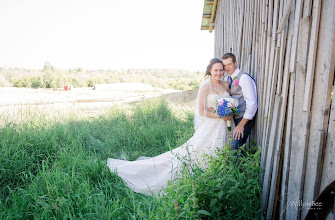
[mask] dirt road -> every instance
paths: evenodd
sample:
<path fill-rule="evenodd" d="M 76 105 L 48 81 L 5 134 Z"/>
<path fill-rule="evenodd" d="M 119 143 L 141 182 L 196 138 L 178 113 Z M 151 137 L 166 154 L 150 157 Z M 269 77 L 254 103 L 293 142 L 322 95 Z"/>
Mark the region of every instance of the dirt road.
<path fill-rule="evenodd" d="M 95 89 L 91 88 L 73 88 L 67 91 L 63 89 L 34 89 L 22 88 L 6 87 L 0 88 L 0 110 L 1 114 L 16 114 L 14 110 L 23 107 L 46 108 L 49 110 L 65 111 L 70 109 L 74 109 L 89 115 L 96 115 L 116 104 L 135 103 L 141 100 L 162 96 L 174 102 L 178 102 L 193 105 L 197 91 L 189 91 L 167 90 L 159 89 L 148 86 L 148 84 L 134 83 L 126 83 L 124 84 L 115 84 L 111 86 L 100 86 Z"/>

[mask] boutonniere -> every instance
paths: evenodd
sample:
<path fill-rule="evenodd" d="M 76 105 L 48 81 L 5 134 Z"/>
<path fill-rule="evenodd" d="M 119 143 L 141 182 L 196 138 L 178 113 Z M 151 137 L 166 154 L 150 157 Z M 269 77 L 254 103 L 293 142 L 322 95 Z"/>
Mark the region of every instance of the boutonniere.
<path fill-rule="evenodd" d="M 235 87 L 239 86 L 239 81 L 237 77 L 235 77 L 234 76 L 233 81 Z"/>

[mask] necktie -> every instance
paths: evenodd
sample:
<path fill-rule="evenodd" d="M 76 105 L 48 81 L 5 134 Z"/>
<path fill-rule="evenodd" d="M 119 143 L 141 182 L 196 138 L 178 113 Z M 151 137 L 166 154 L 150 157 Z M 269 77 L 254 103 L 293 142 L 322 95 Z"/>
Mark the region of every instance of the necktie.
<path fill-rule="evenodd" d="M 232 81 L 232 79 L 230 75 L 228 76 L 229 88 L 230 89 L 231 89 Z"/>

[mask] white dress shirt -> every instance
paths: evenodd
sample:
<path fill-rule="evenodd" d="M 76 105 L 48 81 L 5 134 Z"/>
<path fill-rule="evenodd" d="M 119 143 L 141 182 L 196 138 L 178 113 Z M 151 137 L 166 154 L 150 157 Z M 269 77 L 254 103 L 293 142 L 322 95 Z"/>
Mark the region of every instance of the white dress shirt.
<path fill-rule="evenodd" d="M 243 118 L 245 118 L 249 120 L 253 119 L 257 111 L 258 106 L 257 99 L 257 93 L 255 81 L 250 77 L 245 74 L 242 74 L 239 81 L 239 86 L 241 87 L 243 96 L 246 102 L 246 110 L 243 116 Z M 230 75 L 233 80 L 238 74 L 241 70 L 238 68 L 232 73 L 234 74 Z M 228 82 L 228 77 L 227 76 L 224 80 Z"/>

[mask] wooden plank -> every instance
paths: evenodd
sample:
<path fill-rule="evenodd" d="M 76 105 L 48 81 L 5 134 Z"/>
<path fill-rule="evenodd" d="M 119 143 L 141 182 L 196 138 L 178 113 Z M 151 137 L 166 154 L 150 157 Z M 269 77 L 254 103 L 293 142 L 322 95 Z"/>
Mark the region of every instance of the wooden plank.
<path fill-rule="evenodd" d="M 248 32 L 249 31 L 248 28 L 249 10 L 248 5 L 249 1 L 244 1 L 244 5 L 245 9 L 244 11 L 245 13 L 243 19 L 243 33 L 242 50 L 241 61 L 243 68 L 246 72 L 248 71 L 246 66 L 247 52 L 247 43 L 249 35 Z"/>
<path fill-rule="evenodd" d="M 304 0 L 303 16 L 303 18 L 310 17 L 311 15 L 312 4 L 312 0 Z M 315 0 L 313 0 L 313 5 L 315 5 Z M 315 15 L 314 12 L 313 14 Z"/>
<path fill-rule="evenodd" d="M 314 73 L 315 62 L 316 56 L 316 52 L 318 39 L 319 27 L 321 4 L 320 0 L 314 0 L 312 27 L 311 28 L 311 38 L 310 42 L 308 60 L 306 78 L 306 83 L 303 108 L 304 111 L 310 111 L 311 103 L 311 98 L 313 89 Z"/>
<path fill-rule="evenodd" d="M 256 46 L 256 38 L 258 37 L 257 32 L 258 34 L 257 25 L 257 18 L 256 13 L 258 16 L 258 0 L 256 0 L 255 3 L 255 9 L 253 13 L 253 17 L 252 34 L 252 38 L 251 47 L 252 45 L 251 52 L 251 67 L 250 74 L 255 80 L 257 83 L 256 65 L 255 60 L 256 62 L 257 57 L 257 53 L 258 49 Z"/>
<path fill-rule="evenodd" d="M 252 43 L 254 32 L 252 31 L 253 29 L 254 13 L 254 3 L 255 5 L 254 1 L 249 1 L 249 9 L 250 7 L 249 11 L 248 28 L 249 29 L 248 46 L 247 44 L 248 51 L 247 51 L 249 56 L 249 60 L 251 60 L 250 54 L 251 56 L 252 48 L 253 44 Z M 249 71 L 250 73 L 250 70 Z"/>
<path fill-rule="evenodd" d="M 240 60 L 240 64 L 243 70 L 246 71 L 248 71 L 245 68 L 245 49 L 245 43 L 247 35 L 247 31 L 248 31 L 246 26 L 247 16 L 248 16 L 247 13 L 248 13 L 246 4 L 248 3 L 245 0 L 242 5 L 243 5 L 244 9 L 245 10 L 240 10 L 244 12 L 243 13 L 242 23 L 240 24 L 242 28 L 241 31 L 241 35 L 243 32 L 243 38 L 242 36 L 241 41 Z"/>
<path fill-rule="evenodd" d="M 264 71 L 265 75 L 264 80 L 264 88 L 263 88 L 265 99 L 263 96 L 263 102 L 262 102 L 264 118 L 263 129 L 263 135 L 262 133 L 263 138 L 262 145 L 264 148 L 264 152 L 262 152 L 262 156 L 263 154 L 265 159 L 267 157 L 267 153 L 268 143 L 266 136 L 268 129 L 267 125 L 269 121 L 268 114 L 267 116 L 268 111 L 267 102 L 268 98 L 266 97 L 269 95 L 268 90 L 269 84 L 272 82 L 268 78 L 269 75 L 272 76 L 269 73 L 270 54 L 271 32 L 272 27 L 273 9 L 273 0 L 269 0 L 268 15 L 268 25 L 266 31 L 267 31 L 266 40 L 266 50 L 265 63 L 265 67 Z M 266 164 L 262 163 L 262 168 L 265 169 L 264 165 Z"/>
<path fill-rule="evenodd" d="M 269 143 L 269 147 L 266 159 L 266 165 L 264 173 L 263 187 L 262 194 L 262 209 L 263 213 L 266 213 L 269 197 L 269 191 L 271 183 L 271 178 L 274 153 L 274 142 L 276 141 L 276 137 L 275 133 L 277 129 L 277 123 L 271 123 L 271 128 L 272 134 L 270 137 Z M 280 102 L 280 97 L 276 97 L 275 108 L 275 112 L 273 120 L 277 121 L 278 117 L 278 113 Z"/>
<path fill-rule="evenodd" d="M 331 106 L 330 117 L 329 122 L 327 139 L 325 151 L 324 163 L 322 173 L 320 192 L 322 192 L 335 178 L 335 98 L 333 97 L 332 105 Z M 333 92 L 335 95 L 335 88 L 334 86 Z M 334 70 L 334 63 L 332 67 Z"/>
<path fill-rule="evenodd" d="M 286 2 L 284 10 L 283 15 L 280 20 L 278 26 L 277 33 L 281 33 L 283 31 L 283 27 L 284 28 L 290 13 L 291 13 L 292 3 L 293 5 L 293 0 L 288 0 L 290 1 Z"/>
<path fill-rule="evenodd" d="M 206 0 L 205 3 L 207 5 L 214 5 L 214 1 L 212 0 Z"/>
<path fill-rule="evenodd" d="M 229 18 L 227 14 L 226 15 L 227 9 L 227 7 L 225 7 L 225 3 L 229 1 L 225 0 L 221 7 L 222 9 L 222 14 L 224 26 L 223 25 L 224 30 L 223 34 L 224 42 L 223 40 L 224 45 L 223 54 L 229 52 L 228 49 L 228 37 L 229 37 L 227 33 L 229 30 L 228 21 L 229 23 Z M 223 1 L 218 1 L 221 2 Z"/>
<path fill-rule="evenodd" d="M 310 125 L 311 130 L 310 135 L 310 140 L 308 148 L 307 166 L 304 185 L 304 189 L 303 202 L 313 202 L 319 194 L 320 188 L 321 177 L 323 166 L 324 150 L 326 146 L 326 142 L 330 108 L 331 94 L 334 78 L 334 69 L 330 69 L 334 64 L 334 59 L 335 57 L 333 53 L 335 31 L 335 12 L 334 14 L 335 5 L 335 1 L 324 0 L 320 23 L 319 42 L 318 41 L 317 55 L 315 69 L 316 80 L 314 82 L 314 86 L 311 113 L 313 112 Z M 304 206 L 302 210 L 302 217 L 306 216 L 309 208 L 308 206 Z"/>
<path fill-rule="evenodd" d="M 265 174 L 265 176 L 267 171 L 272 173 L 273 167 L 274 158 L 275 144 L 277 138 L 279 108 L 280 103 L 275 95 L 275 91 L 277 79 L 277 68 L 278 64 L 279 50 L 276 50 L 275 53 L 274 65 L 275 65 L 273 73 L 273 77 L 271 89 L 270 93 L 269 114 L 270 115 L 269 120 L 272 122 L 267 124 L 267 129 L 269 129 L 266 134 L 265 138 L 268 143 L 268 150 L 266 166 Z M 270 178 L 271 178 L 268 182 L 270 185 L 272 177 L 270 173 Z M 279 104 L 275 105 L 277 104 L 272 100 L 275 99 L 275 101 L 279 102 Z M 264 180 L 265 185 L 263 187 L 263 191 L 266 184 Z M 272 213 L 272 208 L 270 208 L 270 212 Z M 271 185 L 266 186 L 270 188 Z M 272 201 L 271 200 L 270 197 L 268 200 Z M 271 158 L 270 160 L 268 159 Z"/>
<path fill-rule="evenodd" d="M 219 16 L 220 22 L 220 33 L 219 37 L 220 41 L 220 46 L 219 48 L 218 55 L 217 57 L 221 58 L 224 53 L 225 49 L 224 48 L 225 37 L 224 34 L 224 18 L 222 1 L 219 1 L 219 7 L 218 5 L 220 14 Z"/>
<path fill-rule="evenodd" d="M 226 42 L 225 38 L 225 34 L 224 27 L 225 29 L 224 22 L 225 18 L 224 14 L 223 1 L 219 1 L 220 9 L 221 17 L 220 15 L 221 27 L 222 25 L 221 30 L 222 30 L 220 34 L 221 43 L 221 47 L 220 48 L 218 57 L 222 57 L 222 56 L 225 52 L 225 40 Z"/>
<path fill-rule="evenodd" d="M 214 30 L 215 24 L 215 20 L 217 8 L 218 0 L 214 0 L 212 8 L 212 13 L 209 25 L 209 32 L 212 32 L 213 28 Z"/>
<path fill-rule="evenodd" d="M 270 132 L 273 113 L 272 115 L 274 103 L 275 90 L 277 81 L 277 75 L 278 71 L 277 70 L 279 54 L 277 49 L 276 48 L 276 43 L 277 37 L 276 30 L 279 11 L 279 1 L 275 0 L 274 4 L 273 15 L 273 23 L 272 27 L 270 56 L 269 63 L 270 61 L 268 72 L 268 80 L 267 84 L 265 101 L 264 105 L 266 106 L 265 109 L 265 114 L 267 118 L 268 122 L 265 125 L 264 141 L 265 145 L 270 145 L 268 144 L 270 137 Z"/>
<path fill-rule="evenodd" d="M 232 1 L 236 4 L 235 8 L 236 7 L 239 12 L 240 13 L 236 13 L 235 20 L 237 25 L 235 27 L 235 39 L 239 39 L 242 41 L 235 41 L 234 49 L 240 58 L 240 63 L 243 68 L 244 71 L 246 71 L 244 68 L 243 64 L 243 60 L 241 48 L 241 45 L 245 38 L 245 34 L 248 32 L 243 25 L 244 17 L 246 12 L 245 9 L 245 1 L 238 0 L 240 1 Z"/>
<path fill-rule="evenodd" d="M 268 118 L 271 123 L 267 123 L 266 128 L 265 139 L 265 143 L 269 142 L 268 145 L 268 150 L 265 171 L 264 177 L 263 188 L 262 202 L 263 210 L 265 210 L 267 206 L 269 189 L 271 182 L 272 165 L 273 161 L 274 147 L 274 143 L 276 136 L 278 113 L 278 106 L 273 107 L 274 103 L 275 91 L 277 80 L 277 69 L 276 67 L 278 63 L 279 52 L 276 48 L 276 30 L 279 11 L 279 1 L 275 0 L 274 4 L 273 15 L 272 35 L 271 44 L 271 51 L 270 60 L 269 75 L 267 89 L 267 99 L 265 104 L 267 107 L 268 112 L 264 113 L 268 116 Z M 271 114 L 274 110 L 277 114 Z"/>
<path fill-rule="evenodd" d="M 245 69 L 249 74 L 250 72 L 250 58 L 251 44 L 250 44 L 252 32 L 251 30 L 251 26 L 252 16 L 251 17 L 252 11 L 252 7 L 253 1 L 245 1 L 246 5 L 246 12 L 245 27 L 247 31 L 246 34 L 244 44 L 245 51 L 244 52 L 245 62 L 244 60 Z"/>
<path fill-rule="evenodd" d="M 311 114 L 307 112 L 301 112 L 300 114 L 301 116 L 300 125 L 304 127 L 300 127 L 301 131 L 298 142 L 294 136 L 292 138 L 292 144 L 291 153 L 290 170 L 288 186 L 288 193 L 289 197 L 287 198 L 287 202 L 286 219 L 299 219 L 301 214 L 301 205 L 303 190 L 303 185 L 305 173 L 306 159 L 307 149 L 306 145 L 309 141 L 308 138 L 309 128 L 307 125 L 310 120 Z M 293 119 L 293 133 L 297 136 L 296 125 Z M 296 79 L 296 85 L 297 83 L 297 77 Z M 295 99 L 296 102 L 296 96 Z"/>
<path fill-rule="evenodd" d="M 215 37 L 214 41 L 215 45 L 215 50 L 214 57 L 220 57 L 221 52 L 223 45 L 222 46 L 223 39 L 223 35 L 224 31 L 223 27 L 224 27 L 222 23 L 223 23 L 222 7 L 220 0 L 217 7 L 217 10 L 215 20 L 215 29 L 216 27 L 214 34 L 215 32 Z"/>
<path fill-rule="evenodd" d="M 277 47 L 279 51 L 279 57 L 278 72 L 277 87 L 276 94 L 281 94 L 283 80 L 282 76 L 283 76 L 284 67 L 285 53 L 286 43 L 287 35 L 287 31 L 285 31 L 280 34 L 281 37 L 279 42 L 278 40 L 278 47 Z"/>
<path fill-rule="evenodd" d="M 288 189 L 288 185 L 290 166 L 291 155 L 292 137 L 292 133 L 293 111 L 293 104 L 295 89 L 295 73 L 292 73 L 290 77 L 290 84 L 288 102 L 287 116 L 286 123 L 286 128 L 285 145 L 283 159 L 283 165 L 281 187 L 281 194 L 278 199 L 279 199 L 280 203 L 280 220 L 284 220 L 286 215 L 287 204 L 288 194 L 287 195 Z M 288 70 L 284 72 L 289 74 Z"/>
<path fill-rule="evenodd" d="M 266 41 L 266 53 L 265 51 L 266 56 L 264 56 L 265 63 L 265 67 L 264 71 L 266 74 L 265 73 L 264 84 L 264 91 L 266 90 L 267 86 L 266 86 L 268 82 L 267 78 L 269 70 L 269 63 L 270 55 L 269 57 L 271 46 L 270 48 L 271 38 L 272 21 L 273 17 L 273 0 L 269 0 L 267 10 L 267 28 L 265 29 L 266 35 L 265 37 L 266 39 L 262 39 Z M 264 99 L 262 105 L 263 106 L 265 106 L 265 100 L 267 99 Z"/>
<path fill-rule="evenodd" d="M 283 69 L 282 65 L 285 52 L 285 48 L 286 30 L 280 34 L 280 40 L 278 40 L 278 47 L 283 49 L 277 53 L 280 58 L 279 64 L 280 66 L 275 68 L 280 70 L 278 72 L 277 86 L 277 93 L 278 97 L 280 97 L 281 101 L 280 108 L 278 112 L 278 120 L 273 120 L 272 123 L 277 123 L 278 127 L 275 132 L 276 133 L 270 136 L 277 135 L 277 140 L 273 143 L 269 142 L 269 145 L 273 144 L 275 147 L 275 151 L 273 163 L 272 175 L 269 199 L 267 211 L 267 218 L 274 218 L 274 216 L 277 204 L 277 197 L 279 189 L 278 177 L 280 171 L 280 167 L 282 163 L 281 160 L 283 153 L 283 147 L 282 142 L 283 143 L 282 139 L 283 137 L 285 120 L 288 95 L 288 80 L 289 82 L 288 73 L 288 68 L 286 73 L 286 77 L 284 80 L 284 85 L 283 90 L 278 89 L 278 87 L 282 88 L 282 78 L 281 69 Z M 274 115 L 277 113 L 275 108 Z M 281 95 L 281 90 L 283 92 Z"/>
<path fill-rule="evenodd" d="M 242 62 L 242 50 L 243 34 L 243 27 L 244 9 L 245 11 L 244 4 L 243 5 L 241 1 L 238 1 L 238 6 L 237 21 L 236 26 L 237 36 L 236 49 L 237 57 L 239 58 L 239 62 L 243 63 Z"/>
<path fill-rule="evenodd" d="M 298 39 L 299 29 L 299 24 L 302 13 L 302 8 L 303 3 L 302 0 L 297 0 L 296 2 L 295 9 L 294 28 L 294 32 L 292 44 L 292 53 L 290 57 L 290 72 L 295 72 L 296 64 L 297 53 L 297 49 L 298 43 L 297 44 Z"/>
<path fill-rule="evenodd" d="M 214 42 L 215 46 L 214 51 L 214 57 L 220 57 L 220 52 L 222 48 L 222 44 L 221 43 L 223 39 L 222 37 L 223 29 L 222 20 L 221 7 L 220 2 L 219 2 L 215 19 L 215 26 L 216 30 L 214 33 Z"/>
<path fill-rule="evenodd" d="M 230 33 L 229 31 L 230 34 L 228 34 L 229 38 L 229 43 L 228 41 L 229 45 L 229 52 L 233 52 L 232 49 L 233 49 L 232 46 L 233 43 L 232 43 L 234 40 L 233 36 L 231 34 L 231 30 L 233 30 L 234 26 L 234 22 L 231 22 L 231 19 L 233 16 L 234 9 L 233 4 L 232 5 L 230 1 L 229 8 L 230 6 L 229 17 L 226 18 L 231 18 L 228 21 Z"/>
<path fill-rule="evenodd" d="M 260 86 L 261 76 L 262 78 L 261 67 L 260 54 L 262 50 L 261 49 L 262 47 L 260 42 L 262 37 L 261 30 L 261 25 L 262 19 L 260 15 L 262 14 L 262 4 L 263 0 L 257 0 L 257 11 L 255 14 L 255 27 L 256 31 L 255 38 L 255 48 L 257 48 L 253 51 L 255 52 L 254 56 L 254 66 L 255 66 L 253 75 L 256 81 L 257 88 L 258 102 L 259 104 L 260 102 L 260 93 L 261 89 Z M 255 128 L 256 126 L 255 133 L 255 139 L 257 143 L 261 143 L 261 122 L 260 109 L 260 105 L 258 109 L 258 114 L 256 117 L 256 121 Z"/>
<path fill-rule="evenodd" d="M 289 23 L 287 40 L 287 44 L 285 58 L 285 64 L 283 82 L 283 87 L 282 92 L 285 93 L 288 87 L 288 81 L 289 83 L 288 101 L 286 117 L 285 144 L 283 157 L 282 172 L 281 189 L 281 193 L 278 199 L 280 202 L 280 216 L 279 216 L 281 220 L 285 219 L 286 213 L 286 209 L 288 181 L 289 175 L 290 160 L 291 150 L 292 132 L 293 110 L 293 104 L 295 89 L 295 73 L 290 74 L 289 69 L 291 51 L 293 27 L 293 20 L 291 15 L 289 18 Z M 285 96 L 283 93 L 283 98 Z M 290 10 L 294 10 L 293 8 Z"/>
<path fill-rule="evenodd" d="M 302 199 L 304 177 L 306 161 L 306 151 L 309 135 L 309 131 L 310 113 L 302 111 L 303 99 L 303 95 L 305 83 L 305 76 L 307 61 L 309 28 L 310 24 L 309 17 L 304 19 L 301 19 L 299 27 L 299 35 L 297 55 L 297 61 L 296 76 L 295 87 L 293 120 L 292 145 L 293 147 L 291 153 L 290 170 L 288 188 L 288 193 L 290 197 L 287 202 L 292 205 L 288 206 L 287 205 L 286 218 L 291 219 L 300 218 L 300 207 L 291 204 L 292 202 L 301 201 Z M 291 53 L 294 57 L 294 47 L 291 47 Z M 294 37 L 292 38 L 292 45 L 294 41 Z"/>
<path fill-rule="evenodd" d="M 274 172 L 278 167 L 279 160 L 280 154 L 280 150 L 276 149 L 276 143 L 281 142 L 281 138 L 280 141 L 278 135 L 279 126 L 278 122 L 280 113 L 282 98 L 281 96 L 276 96 L 275 100 L 274 109 L 273 113 L 271 133 L 269 143 L 269 150 L 267 158 L 267 164 L 264 177 L 268 180 L 264 179 L 263 188 L 263 192 L 262 190 L 263 195 L 269 196 L 265 199 L 262 195 L 263 200 L 262 201 L 264 208 L 267 207 L 266 216 L 267 219 L 272 219 L 274 205 L 275 195 L 277 183 L 277 176 L 278 172 Z"/>
<path fill-rule="evenodd" d="M 265 71 L 265 62 L 266 64 L 264 57 L 266 57 L 266 39 L 267 33 L 266 35 L 267 19 L 267 13 L 266 13 L 268 4 L 268 0 L 262 0 L 262 8 L 261 6 L 262 11 L 260 31 L 261 36 L 260 43 L 261 48 L 260 51 L 259 55 L 260 65 L 260 79 L 258 85 L 258 92 L 259 90 L 258 99 L 258 118 L 259 116 L 261 122 L 265 121 L 264 110 L 263 102 L 264 90 L 264 85 L 265 81 L 264 79 L 266 74 Z M 262 143 L 263 137 L 263 132 L 264 128 L 263 123 L 259 123 L 261 124 L 258 124 L 260 128 L 260 132 L 258 134 L 259 138 L 259 142 L 257 143 Z M 264 161 L 266 150 L 266 146 L 262 145 L 261 167 L 262 168 L 264 168 Z"/>
<path fill-rule="evenodd" d="M 271 80 L 269 83 L 270 86 L 267 88 L 270 89 L 266 92 L 270 94 L 268 97 L 268 103 L 266 103 L 268 111 L 267 113 L 269 122 L 267 124 L 265 136 L 265 142 L 268 143 L 270 138 L 271 132 L 270 134 L 271 123 L 274 123 L 273 118 L 272 120 L 273 115 L 273 111 L 275 92 L 278 76 L 278 70 L 279 52 L 275 45 L 276 42 L 274 40 L 271 47 L 274 47 L 273 54 L 274 52 L 274 58 L 270 60 L 272 60 L 270 76 L 271 76 Z"/>
<path fill-rule="evenodd" d="M 201 17 L 206 18 L 211 18 L 212 16 L 212 14 L 203 14 L 203 16 Z"/>

